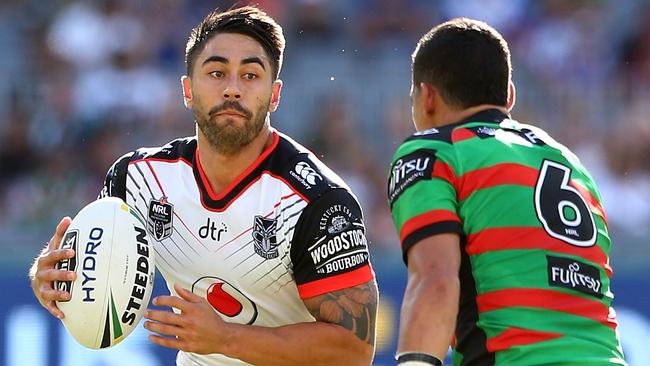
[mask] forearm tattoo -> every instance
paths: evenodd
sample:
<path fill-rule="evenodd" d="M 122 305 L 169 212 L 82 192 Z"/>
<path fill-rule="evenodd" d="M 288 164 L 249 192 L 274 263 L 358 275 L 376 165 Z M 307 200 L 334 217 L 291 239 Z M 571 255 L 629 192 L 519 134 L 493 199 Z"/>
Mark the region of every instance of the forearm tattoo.
<path fill-rule="evenodd" d="M 378 295 L 375 280 L 370 282 L 350 288 L 328 293 L 305 300 L 305 303 L 308 309 L 317 320 L 325 322 L 337 324 L 353 332 L 358 338 L 371 345 L 374 345 Z"/>

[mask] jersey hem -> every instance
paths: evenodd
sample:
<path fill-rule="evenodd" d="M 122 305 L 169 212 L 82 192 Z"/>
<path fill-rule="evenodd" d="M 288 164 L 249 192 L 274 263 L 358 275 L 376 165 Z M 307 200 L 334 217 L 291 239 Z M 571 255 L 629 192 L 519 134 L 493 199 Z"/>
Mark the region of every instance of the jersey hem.
<path fill-rule="evenodd" d="M 444 221 L 431 224 L 418 229 L 405 237 L 402 242 L 403 261 L 408 266 L 408 259 L 407 255 L 409 250 L 419 242 L 427 237 L 439 234 L 448 233 L 456 233 L 462 236 L 465 235 L 459 222 L 455 221 Z"/>
<path fill-rule="evenodd" d="M 375 278 L 374 271 L 370 265 L 364 265 L 363 267 L 341 274 L 307 283 L 298 285 L 298 291 L 301 299 L 306 299 L 327 293 L 355 286 L 365 283 Z"/>

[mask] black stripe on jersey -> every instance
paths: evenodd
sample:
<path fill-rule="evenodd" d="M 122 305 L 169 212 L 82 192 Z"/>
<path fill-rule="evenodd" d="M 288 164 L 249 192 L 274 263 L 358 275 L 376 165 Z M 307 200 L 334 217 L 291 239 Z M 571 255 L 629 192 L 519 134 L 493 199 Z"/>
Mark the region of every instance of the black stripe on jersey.
<path fill-rule="evenodd" d="M 137 170 L 140 174 L 142 176 L 144 185 L 146 186 L 152 198 L 152 199 L 156 199 L 144 173 L 141 169 L 139 165 L 140 164 L 135 163 L 137 164 L 132 164 L 135 166 Z"/>
<path fill-rule="evenodd" d="M 265 288 L 267 288 L 267 289 L 277 282 L 286 275 L 291 273 L 288 270 L 284 272 L 278 277 L 267 285 Z M 279 286 L 278 291 L 285 285 L 287 284 L 285 283 L 284 284 Z M 289 281 L 287 283 L 293 281 L 293 279 L 290 275 Z"/>
<path fill-rule="evenodd" d="M 440 127 L 424 131 L 416 132 L 404 141 L 418 140 L 422 139 L 442 141 L 451 144 L 452 142 L 452 132 L 459 126 L 473 122 L 499 123 L 510 117 L 497 109 L 489 109 L 477 113 L 463 120 Z"/>
<path fill-rule="evenodd" d="M 410 249 L 421 240 L 433 235 L 445 233 L 458 233 L 463 237 L 464 233 L 460 224 L 456 221 L 443 221 L 428 225 L 423 227 L 413 232 L 405 238 L 402 243 L 403 262 L 408 265 L 407 254 Z"/>
<path fill-rule="evenodd" d="M 102 190 L 99 195 L 99 197 L 118 197 L 126 201 L 126 174 L 128 166 L 128 162 L 134 153 L 128 153 L 119 158 L 107 172 Z"/>
<path fill-rule="evenodd" d="M 258 282 L 265 278 L 276 269 L 282 265 L 284 264 L 282 262 L 278 262 L 278 264 L 277 264 L 266 273 L 259 278 L 255 281 L 254 280 L 253 284 L 259 283 Z"/>
<path fill-rule="evenodd" d="M 245 188 L 259 178 L 263 173 L 267 172 L 282 179 L 297 193 L 308 201 L 314 200 L 330 189 L 342 186 L 341 180 L 330 171 L 308 150 L 285 135 L 274 131 L 278 140 L 277 144 L 263 160 L 256 162 L 257 166 L 239 181 L 236 185 L 221 198 L 214 200 L 210 196 L 201 176 L 199 165 L 196 160 L 197 155 L 197 143 L 196 136 L 174 140 L 164 146 L 157 148 L 142 148 L 121 158 L 109 172 L 107 176 L 104 190 L 112 189 L 124 199 L 126 194 L 126 189 L 125 185 L 128 163 L 146 159 L 152 159 L 172 162 L 183 160 L 192 167 L 194 177 L 201 196 L 201 200 L 206 208 L 215 211 L 222 211 L 237 197 L 242 193 Z M 135 164 L 140 173 L 144 176 L 137 163 Z"/>
<path fill-rule="evenodd" d="M 463 355 L 462 359 L 461 366 L 470 365 L 485 365 L 487 366 L 495 364 L 495 354 L 487 350 L 487 337 L 484 331 L 478 327 L 479 313 L 476 299 L 477 295 L 475 280 L 473 276 L 470 259 L 465 250 L 466 240 L 461 240 L 461 264 L 459 272 L 461 287 L 460 291 L 459 310 L 457 318 L 456 333 L 456 351 Z"/>

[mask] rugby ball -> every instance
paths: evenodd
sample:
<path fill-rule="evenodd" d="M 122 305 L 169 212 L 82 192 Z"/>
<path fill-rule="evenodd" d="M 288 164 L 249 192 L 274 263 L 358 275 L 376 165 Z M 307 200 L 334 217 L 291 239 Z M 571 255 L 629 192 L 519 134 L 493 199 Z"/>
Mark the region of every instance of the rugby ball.
<path fill-rule="evenodd" d="M 75 257 L 58 262 L 55 268 L 77 272 L 76 281 L 55 281 L 56 289 L 72 293 L 70 300 L 56 302 L 65 315 L 62 321 L 68 332 L 83 346 L 93 349 L 101 349 L 113 346 L 125 339 L 138 325 L 149 302 L 153 287 L 155 268 L 154 250 L 145 223 L 140 214 L 119 198 L 110 197 L 97 200 L 87 205 L 74 217 L 61 242 L 60 248 L 70 248 L 75 250 Z"/>

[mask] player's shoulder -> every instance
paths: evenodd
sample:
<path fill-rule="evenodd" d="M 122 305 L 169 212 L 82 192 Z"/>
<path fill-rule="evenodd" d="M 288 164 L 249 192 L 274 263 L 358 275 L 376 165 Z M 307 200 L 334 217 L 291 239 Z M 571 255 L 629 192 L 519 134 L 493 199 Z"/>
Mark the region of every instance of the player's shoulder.
<path fill-rule="evenodd" d="M 290 137 L 282 133 L 278 133 L 279 137 L 278 147 L 270 160 L 270 166 L 271 174 L 275 175 L 289 185 L 293 190 L 298 192 L 309 201 L 313 201 L 330 192 L 336 190 L 351 192 L 349 187 L 340 176 L 331 169 L 324 163 L 311 151 Z"/>
<path fill-rule="evenodd" d="M 196 152 L 197 144 L 196 136 L 178 138 L 169 142 L 164 145 L 156 147 L 141 147 L 132 152 L 130 159 L 130 161 L 144 160 L 148 159 L 164 161 L 175 161 L 183 159 L 190 161 Z"/>
<path fill-rule="evenodd" d="M 419 150 L 431 150 L 439 152 L 449 151 L 453 151 L 459 143 L 474 139 L 476 137 L 484 138 L 489 136 L 493 138 L 500 124 L 509 120 L 510 116 L 498 109 L 487 109 L 476 113 L 462 120 L 442 126 L 421 131 L 415 132 L 404 141 L 397 150 L 392 162 L 394 162 L 405 156 L 413 153 Z"/>
<path fill-rule="evenodd" d="M 124 167 L 128 166 L 130 163 L 149 159 L 163 161 L 180 161 L 178 160 L 192 161 L 194 155 L 196 151 L 197 143 L 196 136 L 191 137 L 184 137 L 173 140 L 164 145 L 156 147 L 141 147 L 126 153 L 118 158 L 113 164 L 113 168 Z"/>
<path fill-rule="evenodd" d="M 391 164 L 399 164 L 400 161 L 410 160 L 411 158 L 415 158 L 432 155 L 437 155 L 438 152 L 453 149 L 453 141 L 452 137 L 457 126 L 448 125 L 438 128 L 432 128 L 425 130 L 416 132 L 403 141 L 394 154 L 392 159 Z"/>

